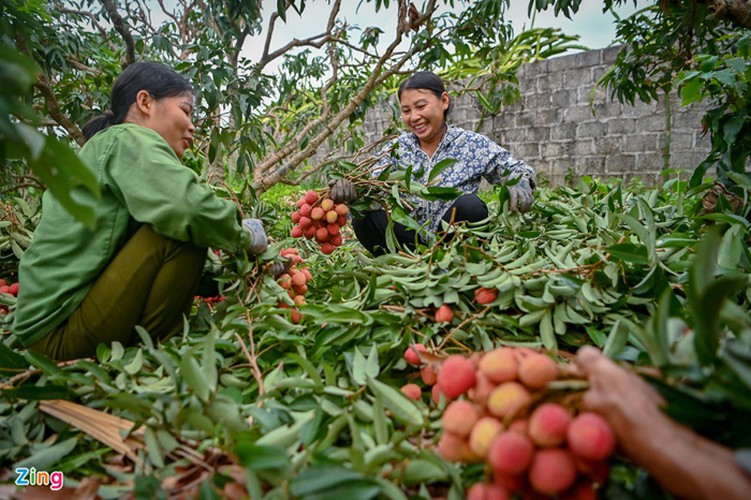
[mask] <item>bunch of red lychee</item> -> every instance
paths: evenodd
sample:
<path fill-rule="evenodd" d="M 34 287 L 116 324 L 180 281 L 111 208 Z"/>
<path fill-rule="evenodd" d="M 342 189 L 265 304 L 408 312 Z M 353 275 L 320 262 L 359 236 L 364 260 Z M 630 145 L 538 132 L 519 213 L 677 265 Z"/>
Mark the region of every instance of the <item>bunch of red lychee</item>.
<path fill-rule="evenodd" d="M 9 285 L 5 279 L 0 279 L 0 294 L 7 294 L 15 297 L 18 295 L 19 287 L 19 283 L 16 282 Z M 0 304 L 0 314 L 3 315 L 8 314 L 9 310 L 7 306 Z"/>
<path fill-rule="evenodd" d="M 286 272 L 278 276 L 277 280 L 281 287 L 288 291 L 290 297 L 296 306 L 302 305 L 306 303 L 305 295 L 308 290 L 307 283 L 312 280 L 312 275 L 308 267 L 298 267 L 304 265 L 304 260 L 299 254 L 297 248 L 288 248 L 280 251 L 281 256 L 292 262 L 288 267 Z M 293 324 L 297 324 L 301 321 L 302 315 L 296 307 L 292 307 L 290 318 Z M 286 302 L 280 301 L 278 306 L 285 309 L 290 307 Z"/>
<path fill-rule="evenodd" d="M 616 444 L 614 432 L 607 422 L 597 414 L 575 410 L 567 399 L 555 398 L 555 393 L 546 389 L 547 385 L 558 378 L 558 366 L 549 356 L 524 348 L 502 347 L 486 353 L 476 353 L 470 358 L 453 354 L 439 364 L 425 364 L 420 371 L 424 382 L 434 381 L 432 396 L 437 403 L 442 396 L 448 402 L 441 419 L 442 431 L 438 444 L 438 451 L 444 459 L 459 462 L 485 462 L 490 473 L 488 481 L 473 485 L 468 492 L 468 499 L 503 498 L 519 495 L 525 498 L 540 495 L 556 495 L 560 498 L 596 498 L 596 490 L 608 477 L 609 461 Z M 408 362 L 419 366 L 425 347 L 419 344 L 411 346 L 404 354 Z M 410 397 L 419 399 L 422 393 L 416 384 L 409 384 L 401 390 Z"/>
<path fill-rule="evenodd" d="M 347 217 L 349 210 L 346 204 L 337 204 L 330 198 L 321 196 L 313 190 L 309 190 L 297 203 L 297 209 L 290 215 L 294 225 L 291 232 L 291 236 L 297 238 L 304 237 L 310 240 L 314 240 L 320 244 L 321 252 L 327 255 L 332 253 L 336 247 L 342 244 L 342 236 L 339 230 L 346 225 Z"/>

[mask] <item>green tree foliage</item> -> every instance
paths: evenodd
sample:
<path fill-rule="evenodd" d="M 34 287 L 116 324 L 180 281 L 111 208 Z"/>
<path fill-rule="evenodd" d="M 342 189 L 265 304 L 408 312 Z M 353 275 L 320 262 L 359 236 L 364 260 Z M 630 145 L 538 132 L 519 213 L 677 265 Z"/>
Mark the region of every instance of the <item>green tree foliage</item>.
<path fill-rule="evenodd" d="M 701 54 L 696 57 L 695 69 L 683 71 L 679 74 L 680 91 L 684 105 L 703 99 L 708 99 L 715 104 L 705 116 L 705 126 L 712 131 L 712 147 L 710 155 L 697 169 L 692 180 L 695 185 L 701 182 L 701 178 L 711 166 L 716 166 L 719 180 L 731 181 L 744 186 L 751 184 L 746 168 L 751 149 L 751 117 L 749 113 L 749 104 L 751 100 L 751 73 L 748 62 L 751 58 L 751 31 L 727 34 L 723 39 L 728 45 L 728 50 L 717 54 L 709 53 Z"/>
<path fill-rule="evenodd" d="M 473 91 L 479 91 L 481 81 L 510 82 L 512 87 L 484 96 L 490 111 L 496 110 L 502 94 L 513 97 L 513 74 L 523 61 L 551 56 L 569 48 L 573 39 L 552 30 L 540 30 L 515 37 L 503 16 L 509 2 L 493 0 L 466 3 L 461 15 L 446 8 L 455 2 L 430 0 L 418 10 L 405 2 L 362 1 L 359 9 L 392 13 L 394 33 L 387 35 L 378 27 L 350 25 L 341 13 L 342 2 L 281 1 L 263 8 L 261 2 L 194 0 L 175 4 L 137 1 L 81 0 L 65 2 L 39 0 L 23 3 L 24 9 L 7 7 L 4 31 L 22 53 L 36 61 L 42 71 L 34 86 L 32 102 L 43 114 L 45 120 L 80 145 L 83 141 L 79 126 L 106 108 L 108 91 L 121 68 L 139 59 L 158 60 L 176 68 L 192 80 L 197 92 L 197 143 L 188 160 L 193 166 L 207 170 L 210 178 L 221 180 L 226 169 L 252 175 L 249 185 L 260 193 L 278 182 L 298 183 L 340 158 L 355 155 L 364 145 L 361 128 L 368 109 L 390 94 L 405 73 L 416 68 L 444 71 L 452 78 L 473 77 Z M 324 8 L 329 10 L 328 21 L 318 34 L 305 39 L 281 40 L 273 34 L 281 22 Z M 251 43 L 264 48 L 259 56 L 249 57 L 246 50 Z M 10 7 L 22 4 L 16 0 L 5 0 Z M 493 62 L 502 55 L 504 63 Z"/>
<path fill-rule="evenodd" d="M 0 84 L 3 90 L 0 99 L 0 162 L 9 166 L 22 159 L 51 190 L 64 207 L 86 224 L 93 225 L 95 217 L 94 205 L 99 194 L 99 187 L 93 174 L 64 143 L 60 142 L 54 133 L 45 135 L 39 132 L 40 118 L 28 101 L 30 87 L 40 74 L 38 66 L 29 58 L 18 52 L 6 35 L 14 30 L 18 33 L 26 33 L 30 35 L 37 29 L 44 30 L 38 22 L 40 15 L 39 6 L 31 2 L 21 6 L 14 3 L 2 6 L 0 49 Z"/>

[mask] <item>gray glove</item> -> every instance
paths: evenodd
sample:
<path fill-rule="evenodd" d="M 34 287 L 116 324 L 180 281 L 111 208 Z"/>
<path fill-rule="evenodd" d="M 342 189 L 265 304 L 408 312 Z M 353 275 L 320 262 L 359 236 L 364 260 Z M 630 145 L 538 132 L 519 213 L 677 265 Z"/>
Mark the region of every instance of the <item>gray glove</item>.
<path fill-rule="evenodd" d="M 276 278 L 287 272 L 294 263 L 292 259 L 286 258 L 284 262 L 276 262 L 271 265 L 270 269 L 270 273 Z"/>
<path fill-rule="evenodd" d="M 510 194 L 509 205 L 510 210 L 523 213 L 530 210 L 534 201 L 534 191 L 530 183 L 526 177 L 522 177 L 515 185 L 508 186 L 509 194 Z"/>
<path fill-rule="evenodd" d="M 261 221 L 257 219 L 243 219 L 242 225 L 249 230 L 251 237 L 251 242 L 247 250 L 251 253 L 256 254 L 264 253 L 268 246 L 268 240 Z"/>
<path fill-rule="evenodd" d="M 355 186 L 351 181 L 344 179 L 331 179 L 328 184 L 330 189 L 330 198 L 336 203 L 346 203 L 354 201 L 357 199 L 357 194 Z"/>

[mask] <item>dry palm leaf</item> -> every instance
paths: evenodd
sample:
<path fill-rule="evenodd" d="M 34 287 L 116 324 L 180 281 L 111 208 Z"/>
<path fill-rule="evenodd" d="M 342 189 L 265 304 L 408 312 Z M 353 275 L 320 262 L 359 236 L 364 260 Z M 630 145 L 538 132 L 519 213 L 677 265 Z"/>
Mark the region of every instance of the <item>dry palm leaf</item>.
<path fill-rule="evenodd" d="M 42 411 L 84 432 L 128 458 L 138 467 L 144 468 L 144 463 L 137 452 L 145 447 L 143 440 L 144 428 L 134 429 L 135 425 L 132 421 L 119 417 L 66 400 L 45 400 L 38 403 Z M 172 495 L 191 491 L 216 472 L 217 468 L 234 462 L 224 451 L 209 446 L 202 454 L 188 444 L 182 443 L 167 455 L 174 459 L 187 459 L 192 465 L 186 468 L 180 468 L 180 473 L 164 481 L 163 488 Z M 198 442 L 192 444 L 198 447 Z"/>
<path fill-rule="evenodd" d="M 144 465 L 142 460 L 136 452 L 144 447 L 144 443 L 133 436 L 142 437 L 142 430 L 133 431 L 134 423 L 126 419 L 108 414 L 67 400 L 44 400 L 39 402 L 39 406 L 42 411 L 82 431 L 127 457 L 140 467 Z"/>

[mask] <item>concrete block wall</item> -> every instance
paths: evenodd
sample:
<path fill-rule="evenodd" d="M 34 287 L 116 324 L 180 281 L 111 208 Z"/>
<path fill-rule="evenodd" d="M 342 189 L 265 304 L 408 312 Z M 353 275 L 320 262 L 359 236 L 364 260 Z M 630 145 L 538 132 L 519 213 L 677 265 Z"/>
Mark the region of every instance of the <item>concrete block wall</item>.
<path fill-rule="evenodd" d="M 521 101 L 506 107 L 496 116 L 486 117 L 480 126 L 481 108 L 473 96 L 466 94 L 453 100 L 450 120 L 453 124 L 485 134 L 532 166 L 554 186 L 565 182 L 567 176 L 580 177 L 588 174 L 598 178 L 620 178 L 627 181 L 637 177 L 650 186 L 660 182 L 660 176 L 667 164 L 668 168 L 684 170 L 687 177 L 709 152 L 709 136 L 702 135 L 701 120 L 706 108 L 698 105 L 683 108 L 675 93 L 670 98 L 672 130 L 668 134 L 665 100 L 647 105 L 637 100 L 634 106 L 619 103 L 605 88 L 595 88 L 597 82 L 615 60 L 619 46 L 569 55 L 523 65 L 518 75 Z M 386 128 L 391 118 L 391 113 L 385 105 L 372 112 L 366 122 L 366 143 L 378 139 Z"/>

